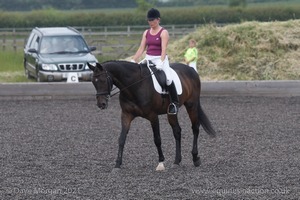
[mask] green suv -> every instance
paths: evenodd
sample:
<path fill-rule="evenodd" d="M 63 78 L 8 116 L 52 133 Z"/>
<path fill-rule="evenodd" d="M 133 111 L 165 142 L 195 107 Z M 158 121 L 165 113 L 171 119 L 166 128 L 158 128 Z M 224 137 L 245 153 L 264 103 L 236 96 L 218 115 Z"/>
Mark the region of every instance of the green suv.
<path fill-rule="evenodd" d="M 76 29 L 69 27 L 52 27 L 50 28 L 34 28 L 29 36 L 24 48 L 24 64 L 25 74 L 27 78 L 36 78 L 37 82 L 52 81 L 67 81 L 72 75 L 72 78 L 76 77 L 76 80 L 85 81 L 90 81 L 91 79 L 92 71 L 88 68 L 87 63 L 96 63 L 97 59 L 90 53 L 97 48 L 88 46 L 83 37 Z"/>

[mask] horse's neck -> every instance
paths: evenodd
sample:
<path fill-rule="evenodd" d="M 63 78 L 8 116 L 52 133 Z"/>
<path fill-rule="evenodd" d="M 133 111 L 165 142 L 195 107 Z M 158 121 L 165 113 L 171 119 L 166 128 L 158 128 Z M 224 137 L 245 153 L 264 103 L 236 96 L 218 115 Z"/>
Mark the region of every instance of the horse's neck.
<path fill-rule="evenodd" d="M 132 69 L 133 68 L 128 67 L 128 68 L 121 62 L 116 61 L 109 65 L 108 64 L 107 71 L 111 74 L 115 85 L 120 89 L 128 84 L 128 83 L 125 82 L 128 80 L 128 77 L 131 77 L 133 72 Z"/>
<path fill-rule="evenodd" d="M 134 65 L 131 63 L 121 62 L 117 62 L 112 64 L 107 67 L 107 71 L 112 75 L 113 83 L 113 84 L 121 90 L 125 92 L 126 90 L 127 94 L 127 95 L 132 96 L 136 93 L 140 86 L 142 78 L 140 77 L 141 73 L 140 69 L 138 65 Z"/>

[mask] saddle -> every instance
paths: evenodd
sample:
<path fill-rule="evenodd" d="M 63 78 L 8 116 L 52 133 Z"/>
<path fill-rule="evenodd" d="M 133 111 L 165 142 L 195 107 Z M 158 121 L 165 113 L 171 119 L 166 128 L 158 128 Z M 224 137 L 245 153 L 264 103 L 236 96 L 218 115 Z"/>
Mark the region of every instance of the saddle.
<path fill-rule="evenodd" d="M 166 82 L 166 76 L 163 70 L 161 70 L 157 69 L 155 64 L 150 61 L 146 60 L 143 60 L 140 64 L 141 68 L 145 67 L 149 69 L 152 78 L 154 87 L 157 92 L 161 94 L 168 94 Z M 177 73 L 171 68 L 170 69 L 171 73 L 177 92 L 178 96 L 182 94 L 182 87 L 181 82 L 179 78 Z"/>
<path fill-rule="evenodd" d="M 152 72 L 154 75 L 157 81 L 162 88 L 162 90 L 165 90 L 165 92 L 167 87 L 166 82 L 166 76 L 163 70 L 161 70 L 157 69 L 155 64 L 150 61 L 149 62 L 148 66 L 152 71 Z"/>

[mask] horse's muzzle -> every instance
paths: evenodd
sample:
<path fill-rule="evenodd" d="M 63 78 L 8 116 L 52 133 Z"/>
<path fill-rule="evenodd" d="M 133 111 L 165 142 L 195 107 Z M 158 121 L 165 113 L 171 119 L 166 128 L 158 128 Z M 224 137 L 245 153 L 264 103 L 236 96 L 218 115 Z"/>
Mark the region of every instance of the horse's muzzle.
<path fill-rule="evenodd" d="M 108 106 L 108 101 L 106 99 L 100 98 L 97 97 L 97 106 L 102 110 L 107 108 Z"/>
<path fill-rule="evenodd" d="M 105 103 L 97 103 L 97 106 L 102 110 L 107 108 L 107 104 Z"/>

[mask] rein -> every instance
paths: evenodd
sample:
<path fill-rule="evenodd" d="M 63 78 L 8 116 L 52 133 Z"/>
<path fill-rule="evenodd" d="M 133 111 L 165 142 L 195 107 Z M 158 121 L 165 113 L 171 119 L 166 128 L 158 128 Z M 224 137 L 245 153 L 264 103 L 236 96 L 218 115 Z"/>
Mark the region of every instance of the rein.
<path fill-rule="evenodd" d="M 122 91 L 129 88 L 130 87 L 136 84 L 145 80 L 154 74 L 159 70 L 157 68 L 155 72 L 150 72 L 150 74 L 139 80 L 121 89 L 113 94 L 110 93 L 118 88 L 116 87 L 112 89 L 113 83 L 112 79 L 109 74 L 107 70 L 105 69 L 104 68 L 105 72 L 94 76 L 95 77 L 102 76 L 100 75 L 106 74 L 107 78 L 108 88 L 107 92 L 102 92 L 96 93 L 96 96 L 106 95 L 107 100 L 108 99 L 116 95 Z M 140 67 L 140 71 L 142 71 L 141 65 L 139 65 Z"/>

